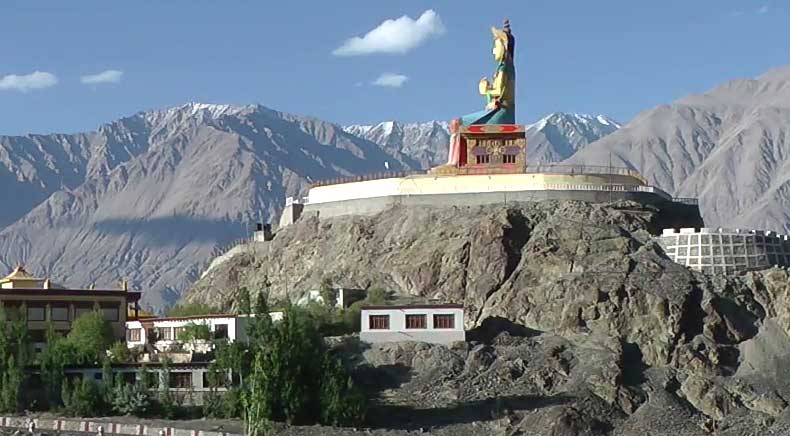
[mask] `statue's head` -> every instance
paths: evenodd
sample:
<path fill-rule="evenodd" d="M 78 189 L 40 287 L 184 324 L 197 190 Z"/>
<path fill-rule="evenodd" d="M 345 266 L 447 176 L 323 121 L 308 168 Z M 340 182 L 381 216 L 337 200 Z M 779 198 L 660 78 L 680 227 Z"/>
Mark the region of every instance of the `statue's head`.
<path fill-rule="evenodd" d="M 514 38 L 511 32 L 509 20 L 505 19 L 503 29 L 498 29 L 493 26 L 491 30 L 494 38 L 493 56 L 497 62 L 501 62 L 507 60 L 513 61 Z"/>

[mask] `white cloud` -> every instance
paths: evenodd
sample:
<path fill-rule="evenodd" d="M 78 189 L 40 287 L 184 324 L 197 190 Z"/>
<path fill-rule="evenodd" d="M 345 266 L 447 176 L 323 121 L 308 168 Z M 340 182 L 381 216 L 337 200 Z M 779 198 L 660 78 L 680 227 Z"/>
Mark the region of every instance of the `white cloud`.
<path fill-rule="evenodd" d="M 769 12 L 769 8 L 767 5 L 763 5 L 760 9 L 757 10 L 757 13 L 760 14 L 765 14 Z"/>
<path fill-rule="evenodd" d="M 404 75 L 391 73 L 385 73 L 371 83 L 376 86 L 393 87 L 401 87 L 408 79 L 408 77 Z"/>
<path fill-rule="evenodd" d="M 426 42 L 430 38 L 444 34 L 446 29 L 439 16 L 434 10 L 427 10 L 416 20 L 405 15 L 397 19 L 388 19 L 362 37 L 353 37 L 349 39 L 341 46 L 333 51 L 334 56 L 352 56 L 378 53 L 397 54 L 404 54 Z"/>
<path fill-rule="evenodd" d="M 81 82 L 84 84 L 95 84 L 116 83 L 120 82 L 123 75 L 123 71 L 113 70 L 107 70 L 95 74 L 83 76 L 81 78 Z"/>
<path fill-rule="evenodd" d="M 25 75 L 7 75 L 0 78 L 0 90 L 16 90 L 24 93 L 31 90 L 47 88 L 55 85 L 58 83 L 58 79 L 54 74 L 46 72 L 34 71 L 35 72 Z"/>

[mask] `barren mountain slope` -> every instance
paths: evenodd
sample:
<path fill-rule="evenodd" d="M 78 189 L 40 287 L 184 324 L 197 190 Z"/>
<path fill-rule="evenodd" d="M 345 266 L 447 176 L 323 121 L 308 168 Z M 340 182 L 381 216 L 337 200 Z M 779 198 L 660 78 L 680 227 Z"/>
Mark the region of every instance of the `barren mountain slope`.
<path fill-rule="evenodd" d="M 790 189 L 788 185 L 790 150 L 790 67 L 772 71 L 756 79 L 733 81 L 700 95 L 689 96 L 669 105 L 657 107 L 641 114 L 618 131 L 588 146 L 570 158 L 567 162 L 607 164 L 611 155 L 613 163 L 628 165 L 640 171 L 654 183 L 678 196 L 699 197 L 705 222 L 711 226 L 754 227 L 780 231 L 790 231 Z"/>
<path fill-rule="evenodd" d="M 112 286 L 122 277 L 130 277 L 134 288 L 143 290 L 145 306 L 161 309 L 176 300 L 179 293 L 219 246 L 248 235 L 256 221 L 266 221 L 277 214 L 285 196 L 303 192 L 308 181 L 383 170 L 385 161 L 394 170 L 408 168 L 401 162 L 414 163 L 397 152 L 387 153 L 375 144 L 348 134 L 331 124 L 312 119 L 287 115 L 258 106 L 240 107 L 191 104 L 163 111 L 142 113 L 101 128 L 98 137 L 116 139 L 99 141 L 93 146 L 103 165 L 92 171 L 88 163 L 82 184 L 57 191 L 42 203 L 0 232 L 0 267 L 24 260 L 33 271 L 53 276 L 71 286 L 84 286 L 94 282 L 101 286 Z"/>

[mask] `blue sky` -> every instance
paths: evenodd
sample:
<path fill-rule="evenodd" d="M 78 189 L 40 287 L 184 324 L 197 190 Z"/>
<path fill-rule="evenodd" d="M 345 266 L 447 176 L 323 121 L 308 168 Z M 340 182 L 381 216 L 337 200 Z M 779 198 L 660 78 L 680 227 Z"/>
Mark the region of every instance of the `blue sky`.
<path fill-rule="evenodd" d="M 625 122 L 641 111 L 694 92 L 701 92 L 729 79 L 756 76 L 771 68 L 790 64 L 790 2 L 783 0 L 670 0 L 652 1 L 614 0 L 519 0 L 494 2 L 397 0 L 227 1 L 190 0 L 74 1 L 2 0 L 0 12 L 0 134 L 90 131 L 100 124 L 142 110 L 178 105 L 190 101 L 239 104 L 258 103 L 275 109 L 314 116 L 338 123 L 369 123 L 390 119 L 413 121 L 450 118 L 482 109 L 482 102 L 476 91 L 478 79 L 493 72 L 489 27 L 510 18 L 517 41 L 518 120 L 529 123 L 553 111 L 603 113 Z M 336 52 L 349 38 L 365 35 L 387 20 L 407 16 L 416 21 L 427 10 L 436 11 L 426 25 L 405 21 L 378 40 L 366 40 L 342 57 Z"/>

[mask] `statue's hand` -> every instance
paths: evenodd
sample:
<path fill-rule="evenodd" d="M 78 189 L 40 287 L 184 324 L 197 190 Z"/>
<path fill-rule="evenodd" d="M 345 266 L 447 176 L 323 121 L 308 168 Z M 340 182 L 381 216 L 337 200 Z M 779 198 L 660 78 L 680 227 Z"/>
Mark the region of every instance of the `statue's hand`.
<path fill-rule="evenodd" d="M 487 95 L 487 92 L 490 86 L 487 78 L 484 77 L 480 80 L 479 85 L 479 93 L 482 95 Z"/>

